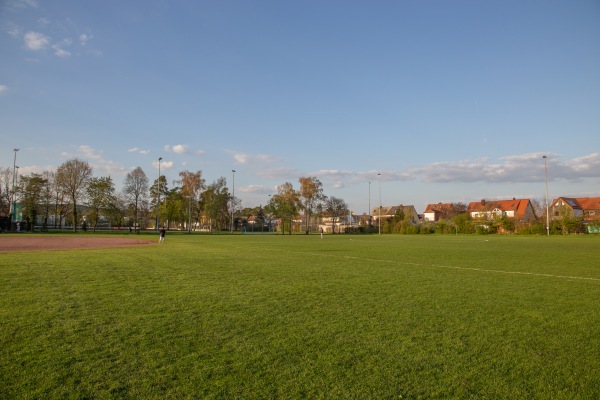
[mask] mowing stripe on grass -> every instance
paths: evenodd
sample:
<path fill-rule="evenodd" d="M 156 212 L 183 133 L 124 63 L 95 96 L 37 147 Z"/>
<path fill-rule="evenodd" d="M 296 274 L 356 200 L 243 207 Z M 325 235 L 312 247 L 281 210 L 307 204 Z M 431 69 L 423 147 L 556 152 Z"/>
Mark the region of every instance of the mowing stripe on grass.
<path fill-rule="evenodd" d="M 269 251 L 277 252 L 281 252 L 304 255 L 324 257 L 349 259 L 356 260 L 394 264 L 412 266 L 439 268 L 482 272 L 503 274 L 522 275 L 553 278 L 574 280 L 593 281 L 600 282 L 600 278 L 573 276 L 538 273 L 531 272 L 509 271 L 468 267 L 453 266 L 407 262 L 392 260 L 364 258 L 354 256 L 327 254 L 311 252 L 299 252 L 277 249 L 269 249 Z M 248 250 L 253 247 L 238 247 L 238 249 Z M 260 250 L 264 251 L 265 249 Z"/>

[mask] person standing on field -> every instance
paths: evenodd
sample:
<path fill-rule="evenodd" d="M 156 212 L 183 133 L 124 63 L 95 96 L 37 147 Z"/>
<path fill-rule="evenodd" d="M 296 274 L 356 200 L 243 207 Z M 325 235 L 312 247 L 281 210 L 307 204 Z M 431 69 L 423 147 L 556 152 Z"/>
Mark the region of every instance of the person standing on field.
<path fill-rule="evenodd" d="M 160 236 L 159 243 L 163 243 L 165 239 L 165 236 L 166 232 L 164 226 L 163 228 L 161 228 L 160 232 Z"/>

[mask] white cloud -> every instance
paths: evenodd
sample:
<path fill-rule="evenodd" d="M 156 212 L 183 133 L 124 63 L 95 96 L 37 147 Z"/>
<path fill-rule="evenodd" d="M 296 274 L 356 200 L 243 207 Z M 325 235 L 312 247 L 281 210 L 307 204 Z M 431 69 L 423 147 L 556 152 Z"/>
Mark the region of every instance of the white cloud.
<path fill-rule="evenodd" d="M 8 86 L 1 84 L 0 85 L 0 94 L 8 91 Z"/>
<path fill-rule="evenodd" d="M 161 170 L 166 169 L 164 170 L 173 168 L 174 164 L 174 162 L 172 161 L 167 161 L 161 160 L 160 162 L 160 166 Z M 158 169 L 159 165 L 159 164 L 158 160 L 154 160 L 152 164 L 154 168 Z"/>
<path fill-rule="evenodd" d="M 169 145 L 165 145 L 164 150 L 165 148 L 165 151 L 178 154 L 183 154 L 187 153 L 187 145 L 177 144 L 179 145 L 172 145 L 174 146 Z"/>
<path fill-rule="evenodd" d="M 42 50 L 46 48 L 50 42 L 50 38 L 43 34 L 38 32 L 30 31 L 24 35 L 24 40 L 27 48 L 31 50 L 36 51 Z"/>

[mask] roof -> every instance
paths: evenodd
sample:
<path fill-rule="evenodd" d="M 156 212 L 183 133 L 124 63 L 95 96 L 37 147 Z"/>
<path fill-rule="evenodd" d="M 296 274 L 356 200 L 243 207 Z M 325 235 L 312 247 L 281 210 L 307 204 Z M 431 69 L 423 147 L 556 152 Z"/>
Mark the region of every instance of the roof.
<path fill-rule="evenodd" d="M 491 212 L 497 209 L 503 212 L 513 211 L 516 219 L 521 219 L 525 217 L 527 208 L 530 204 L 530 199 L 513 199 L 511 200 L 490 200 L 488 201 L 484 200 L 477 202 L 473 202 L 469 203 L 467 210 L 468 213 L 478 212 L 479 213 L 486 213 Z"/>
<path fill-rule="evenodd" d="M 600 197 L 570 198 L 572 197 L 559 197 L 552 203 L 553 205 L 560 199 L 567 203 L 573 209 L 581 210 L 585 211 L 594 210 L 600 210 Z"/>
<path fill-rule="evenodd" d="M 583 210 L 600 210 L 600 197 L 595 197 L 591 198 L 587 197 L 589 198 L 577 198 L 575 199 Z"/>
<path fill-rule="evenodd" d="M 424 212 L 425 213 L 437 213 L 446 214 L 450 211 L 451 211 L 453 207 L 453 203 L 439 203 L 435 204 L 428 204 Z"/>

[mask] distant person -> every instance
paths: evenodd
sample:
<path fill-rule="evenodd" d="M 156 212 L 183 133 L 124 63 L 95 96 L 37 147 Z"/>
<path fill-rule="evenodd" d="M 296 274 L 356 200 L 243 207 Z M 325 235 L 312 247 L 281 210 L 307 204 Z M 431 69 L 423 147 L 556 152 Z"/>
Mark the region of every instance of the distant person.
<path fill-rule="evenodd" d="M 322 229 L 321 227 L 320 232 L 321 239 L 323 239 L 323 227 Z"/>
<path fill-rule="evenodd" d="M 161 228 L 160 232 L 160 236 L 159 243 L 163 243 L 165 239 L 166 231 L 164 227 L 162 228 Z"/>

